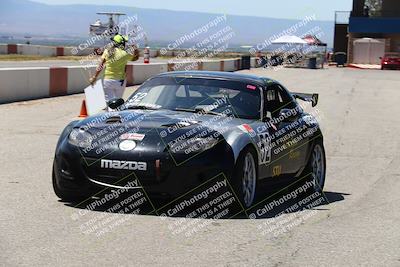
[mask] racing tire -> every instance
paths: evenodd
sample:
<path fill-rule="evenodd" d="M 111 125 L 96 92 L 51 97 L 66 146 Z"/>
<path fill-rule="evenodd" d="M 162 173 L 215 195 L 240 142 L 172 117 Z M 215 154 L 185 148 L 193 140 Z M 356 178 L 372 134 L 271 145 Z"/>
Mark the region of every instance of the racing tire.
<path fill-rule="evenodd" d="M 254 148 L 250 147 L 246 147 L 240 154 L 235 167 L 233 177 L 233 188 L 235 192 L 236 196 L 239 200 L 244 208 L 250 208 L 256 198 L 257 183 L 258 177 L 258 167 L 257 154 Z"/>
<path fill-rule="evenodd" d="M 304 168 L 303 176 L 311 176 L 306 179 L 314 184 L 313 189 L 312 187 L 313 192 L 317 192 L 322 193 L 325 184 L 326 170 L 326 160 L 325 151 L 322 140 L 318 139 L 312 147 L 311 154 L 305 169 Z"/>

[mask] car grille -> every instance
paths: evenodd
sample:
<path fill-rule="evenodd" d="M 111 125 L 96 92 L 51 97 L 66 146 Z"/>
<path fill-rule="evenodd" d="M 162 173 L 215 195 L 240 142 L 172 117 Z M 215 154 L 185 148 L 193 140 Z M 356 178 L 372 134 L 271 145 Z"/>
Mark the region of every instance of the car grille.
<path fill-rule="evenodd" d="M 122 186 L 127 183 L 138 179 L 141 185 L 150 185 L 159 182 L 159 178 L 156 177 L 155 170 L 155 164 L 151 162 L 147 162 L 147 171 L 137 170 L 120 169 L 106 168 L 101 168 L 101 159 L 90 159 L 86 158 L 85 160 L 82 160 L 81 165 L 84 173 L 86 177 L 94 181 L 112 185 Z"/>

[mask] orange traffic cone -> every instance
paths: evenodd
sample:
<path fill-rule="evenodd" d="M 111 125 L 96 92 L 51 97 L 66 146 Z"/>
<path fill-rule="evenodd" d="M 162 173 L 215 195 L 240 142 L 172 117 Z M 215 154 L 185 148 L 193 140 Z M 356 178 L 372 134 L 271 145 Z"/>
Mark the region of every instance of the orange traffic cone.
<path fill-rule="evenodd" d="M 81 108 L 79 116 L 80 118 L 84 118 L 88 116 L 86 105 L 86 101 L 84 100 L 83 100 L 81 106 Z"/>

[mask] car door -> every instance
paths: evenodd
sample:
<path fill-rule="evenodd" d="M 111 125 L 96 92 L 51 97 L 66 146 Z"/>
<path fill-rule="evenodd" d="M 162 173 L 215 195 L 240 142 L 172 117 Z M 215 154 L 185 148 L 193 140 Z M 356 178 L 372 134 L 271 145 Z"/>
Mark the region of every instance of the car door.
<path fill-rule="evenodd" d="M 305 117 L 306 115 L 301 107 L 287 89 L 281 85 L 277 84 L 278 88 L 283 100 L 283 106 L 295 111 L 295 115 L 293 118 L 283 122 L 281 127 L 285 127 L 288 133 L 292 132 L 291 137 L 291 142 L 289 145 L 285 154 L 287 154 L 287 161 L 285 164 L 291 166 L 287 169 L 291 169 L 294 174 L 304 167 L 308 151 L 310 141 L 311 137 L 308 133 L 310 130 L 310 125 Z"/>
<path fill-rule="evenodd" d="M 296 174 L 301 167 L 302 163 L 301 156 L 304 154 L 299 145 L 298 134 L 298 127 L 302 125 L 300 121 L 301 113 L 297 103 L 284 87 L 277 83 L 270 83 L 266 89 L 265 96 L 265 107 L 267 119 L 266 120 L 271 130 L 272 137 L 271 144 L 271 160 L 269 164 L 270 177 L 274 177 L 289 178 Z M 286 111 L 291 111 L 292 116 L 285 117 L 281 114 Z"/>

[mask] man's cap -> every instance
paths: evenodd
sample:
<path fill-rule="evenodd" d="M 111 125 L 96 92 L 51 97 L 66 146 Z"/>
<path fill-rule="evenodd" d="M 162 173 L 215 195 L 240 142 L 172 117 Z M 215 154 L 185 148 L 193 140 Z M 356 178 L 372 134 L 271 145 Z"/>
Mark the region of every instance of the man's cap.
<path fill-rule="evenodd" d="M 113 41 L 118 44 L 122 44 L 128 41 L 128 36 L 124 36 L 120 34 L 115 35 L 112 39 L 112 41 Z"/>

